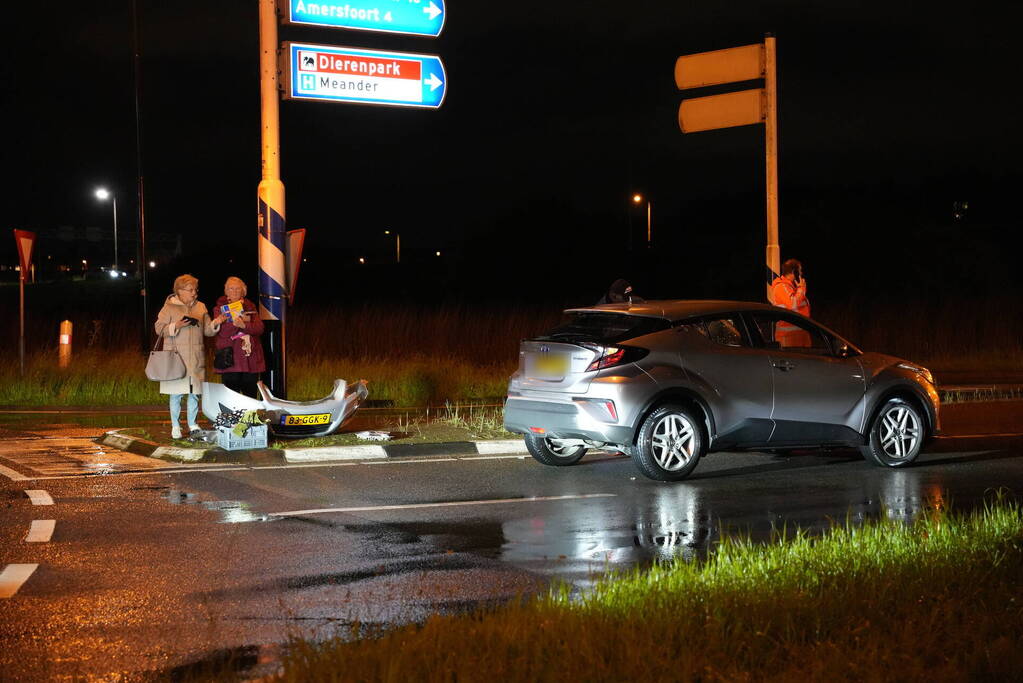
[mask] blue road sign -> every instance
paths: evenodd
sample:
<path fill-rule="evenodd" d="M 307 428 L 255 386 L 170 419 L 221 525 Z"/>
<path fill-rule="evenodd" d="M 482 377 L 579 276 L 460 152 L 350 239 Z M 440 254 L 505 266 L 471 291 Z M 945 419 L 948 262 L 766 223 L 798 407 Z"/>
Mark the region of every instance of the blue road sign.
<path fill-rule="evenodd" d="M 353 48 L 285 42 L 288 57 L 285 98 L 424 108 L 439 108 L 443 101 L 446 89 L 446 74 L 440 56 L 376 51 Z"/>
<path fill-rule="evenodd" d="M 286 19 L 289 23 L 337 28 L 388 32 L 436 37 L 441 33 L 446 16 L 444 0 L 288 0 L 288 15 Z"/>

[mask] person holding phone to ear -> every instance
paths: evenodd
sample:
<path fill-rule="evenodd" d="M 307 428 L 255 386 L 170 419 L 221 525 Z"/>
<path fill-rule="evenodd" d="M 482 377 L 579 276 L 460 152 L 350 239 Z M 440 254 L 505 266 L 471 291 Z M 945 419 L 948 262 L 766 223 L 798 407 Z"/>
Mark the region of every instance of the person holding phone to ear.
<path fill-rule="evenodd" d="M 198 298 L 198 279 L 188 273 L 175 278 L 172 294 L 168 296 L 158 315 L 155 325 L 156 334 L 163 337 L 164 349 L 174 349 L 179 353 L 186 367 L 186 376 L 180 379 L 160 382 L 160 393 L 169 395 L 169 403 L 172 438 L 181 439 L 182 433 L 179 422 L 182 396 L 188 395 L 187 415 L 189 434 L 194 437 L 199 428 L 198 423 L 199 395 L 202 391 L 202 384 L 205 379 L 205 359 L 204 336 L 214 336 L 220 327 L 210 319 L 206 306 Z"/>
<path fill-rule="evenodd" d="M 807 296 L 807 285 L 806 280 L 803 276 L 803 264 L 795 258 L 784 261 L 781 267 L 781 275 L 775 278 L 772 284 L 770 292 L 770 303 L 795 312 L 808 318 L 810 317 L 810 306 Z M 779 322 L 776 326 L 776 340 L 783 347 L 789 347 L 810 346 L 810 340 L 807 333 L 794 325 Z"/>

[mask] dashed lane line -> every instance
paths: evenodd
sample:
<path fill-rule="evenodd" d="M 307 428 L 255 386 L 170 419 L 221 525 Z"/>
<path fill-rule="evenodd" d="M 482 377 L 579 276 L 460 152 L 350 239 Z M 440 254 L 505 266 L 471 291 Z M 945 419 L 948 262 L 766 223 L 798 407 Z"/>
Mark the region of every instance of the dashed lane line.
<path fill-rule="evenodd" d="M 450 507 L 486 505 L 542 502 L 617 497 L 617 494 L 607 493 L 590 494 L 499 499 L 461 501 L 397 505 L 312 509 L 269 513 L 268 517 L 289 517 L 331 513 L 347 513 L 408 510 L 416 509 Z"/>
<path fill-rule="evenodd" d="M 15 595 L 21 587 L 39 566 L 38 564 L 11 564 L 6 566 L 0 574 L 0 598 L 9 598 Z"/>
<path fill-rule="evenodd" d="M 49 505 L 53 505 L 54 501 L 48 492 L 44 490 L 25 490 L 25 492 L 29 497 L 33 505 L 42 506 Z"/>
<path fill-rule="evenodd" d="M 24 481 L 30 479 L 24 475 L 23 475 L 12 469 L 6 467 L 0 464 L 0 474 L 14 481 Z"/>
<path fill-rule="evenodd" d="M 26 542 L 31 542 L 42 543 L 49 542 L 55 529 L 56 520 L 35 520 L 31 522 L 30 529 L 25 539 Z"/>

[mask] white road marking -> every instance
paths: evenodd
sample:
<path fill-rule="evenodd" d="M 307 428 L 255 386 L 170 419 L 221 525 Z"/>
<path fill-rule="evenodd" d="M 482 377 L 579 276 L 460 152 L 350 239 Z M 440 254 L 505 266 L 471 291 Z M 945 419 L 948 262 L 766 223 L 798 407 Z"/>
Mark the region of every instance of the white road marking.
<path fill-rule="evenodd" d="M 19 589 L 38 567 L 38 564 L 12 564 L 6 566 L 0 574 L 0 598 L 9 598 L 16 594 Z"/>
<path fill-rule="evenodd" d="M 55 529 L 56 520 L 35 520 L 31 522 L 30 529 L 25 539 L 26 542 L 49 542 Z"/>
<path fill-rule="evenodd" d="M 479 453 L 484 455 L 499 454 L 524 453 L 528 452 L 525 445 L 525 441 L 520 438 L 515 440 L 506 440 L 484 441 L 476 442 L 476 446 Z"/>
<path fill-rule="evenodd" d="M 29 478 L 19 473 L 12 469 L 0 465 L 0 474 L 14 481 L 23 481 Z"/>
<path fill-rule="evenodd" d="M 328 447 L 293 449 L 283 449 L 286 461 L 299 463 L 308 462 L 315 462 L 385 458 L 389 457 L 383 446 L 376 445 L 359 445 L 344 447 L 345 456 L 337 456 L 335 448 Z"/>
<path fill-rule="evenodd" d="M 592 494 L 501 499 L 464 501 L 378 506 L 312 509 L 270 513 L 270 517 L 304 516 L 313 514 L 369 512 L 464 506 L 538 502 L 614 497 L 618 494 L 604 493 Z"/>
<path fill-rule="evenodd" d="M 24 490 L 31 500 L 32 504 L 41 506 L 46 505 L 53 505 L 54 501 L 48 492 L 44 490 Z"/>

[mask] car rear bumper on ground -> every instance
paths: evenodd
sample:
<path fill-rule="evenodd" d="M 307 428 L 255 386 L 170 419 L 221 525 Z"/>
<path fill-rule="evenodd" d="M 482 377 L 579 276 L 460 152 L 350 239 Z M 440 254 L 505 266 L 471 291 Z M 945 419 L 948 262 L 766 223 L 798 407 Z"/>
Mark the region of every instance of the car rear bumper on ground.
<path fill-rule="evenodd" d="M 566 439 L 580 439 L 622 445 L 631 443 L 633 429 L 629 426 L 601 423 L 582 411 L 576 403 L 548 401 L 510 397 L 506 401 L 504 413 L 504 424 L 506 430 L 514 433 L 542 435 L 536 429 L 544 429 L 543 436 Z"/>

